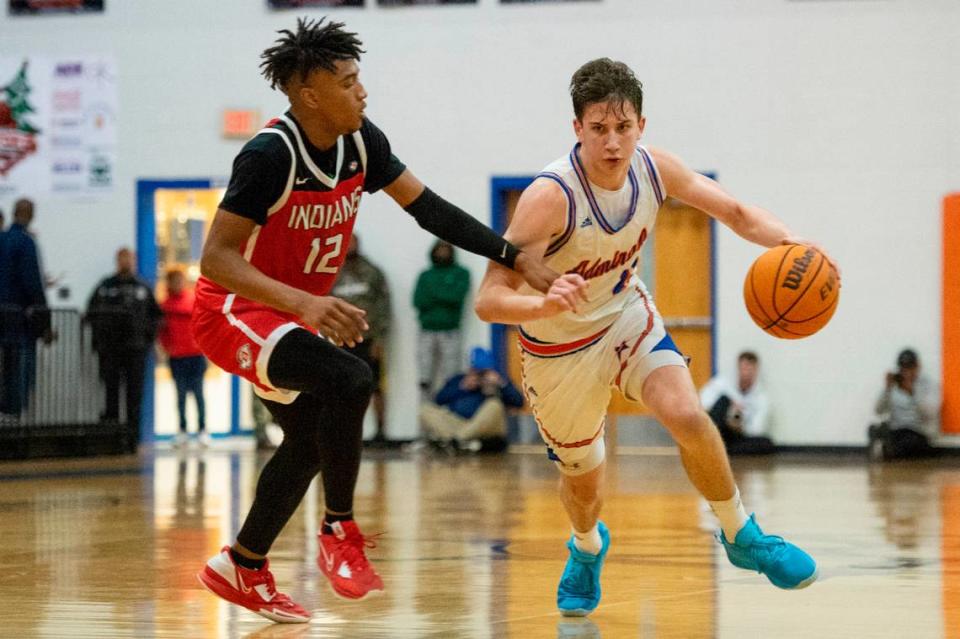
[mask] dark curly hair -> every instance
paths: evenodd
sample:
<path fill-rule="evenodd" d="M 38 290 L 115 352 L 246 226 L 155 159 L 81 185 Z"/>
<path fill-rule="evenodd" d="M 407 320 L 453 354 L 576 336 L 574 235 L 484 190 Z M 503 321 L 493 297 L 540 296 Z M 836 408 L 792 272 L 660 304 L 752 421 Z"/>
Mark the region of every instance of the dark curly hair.
<path fill-rule="evenodd" d="M 362 44 L 356 33 L 345 31 L 343 22 L 325 22 L 325 18 L 314 20 L 299 18 L 296 31 L 284 30 L 278 31 L 281 37 L 277 39 L 275 45 L 265 50 L 261 55 L 261 72 L 270 83 L 272 88 L 279 88 L 285 91 L 291 79 L 298 76 L 301 82 L 306 80 L 310 73 L 318 69 L 334 71 L 336 62 L 349 59 L 358 60 L 365 51 L 361 49 Z"/>
<path fill-rule="evenodd" d="M 638 116 L 642 116 L 643 92 L 642 83 L 636 78 L 633 72 L 626 64 L 606 58 L 600 58 L 586 63 L 575 72 L 570 82 L 570 92 L 576 117 L 581 120 L 586 107 L 591 104 L 602 102 L 615 103 L 621 111 L 625 102 L 632 103 Z"/>

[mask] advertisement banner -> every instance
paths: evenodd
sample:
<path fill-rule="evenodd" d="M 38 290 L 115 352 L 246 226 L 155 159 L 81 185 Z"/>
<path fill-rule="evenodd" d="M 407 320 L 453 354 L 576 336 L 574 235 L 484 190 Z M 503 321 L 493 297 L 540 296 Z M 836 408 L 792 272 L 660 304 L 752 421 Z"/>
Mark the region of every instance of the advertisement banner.
<path fill-rule="evenodd" d="M 68 12 L 104 12 L 104 0 L 9 0 L 9 11 L 11 15 L 57 13 Z"/>
<path fill-rule="evenodd" d="M 267 0 L 271 8 L 278 9 L 306 8 L 313 7 L 336 7 L 340 6 L 353 7 L 364 7 L 364 0 Z"/>
<path fill-rule="evenodd" d="M 113 187 L 116 144 L 117 93 L 115 63 L 110 59 L 95 57 L 68 57 L 46 58 L 0 56 L 0 195 L 15 193 L 31 194 L 44 193 L 95 195 L 111 191 Z"/>

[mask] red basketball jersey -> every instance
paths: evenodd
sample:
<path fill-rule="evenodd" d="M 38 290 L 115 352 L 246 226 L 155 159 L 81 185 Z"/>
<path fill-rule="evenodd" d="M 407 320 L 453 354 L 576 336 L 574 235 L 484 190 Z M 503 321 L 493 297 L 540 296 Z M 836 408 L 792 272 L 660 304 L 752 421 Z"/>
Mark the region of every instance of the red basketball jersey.
<path fill-rule="evenodd" d="M 259 270 L 272 278 L 315 295 L 328 295 L 346 256 L 363 191 L 367 159 L 363 139 L 359 131 L 349 136 L 342 136 L 337 140 L 335 169 L 333 175 L 328 175 L 313 162 L 306 148 L 302 132 L 287 115 L 271 121 L 258 135 L 276 135 L 282 139 L 293 159 L 283 194 L 268 210 L 265 224 L 258 226 L 241 248 L 244 258 Z M 230 291 L 202 276 L 197 286 L 198 295 L 229 295 Z"/>

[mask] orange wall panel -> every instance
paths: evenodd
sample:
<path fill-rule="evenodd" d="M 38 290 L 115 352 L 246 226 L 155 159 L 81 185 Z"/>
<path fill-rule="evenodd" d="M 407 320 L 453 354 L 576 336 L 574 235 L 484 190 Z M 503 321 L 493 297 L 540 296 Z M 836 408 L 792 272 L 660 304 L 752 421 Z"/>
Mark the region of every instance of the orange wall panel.
<path fill-rule="evenodd" d="M 943 288 L 942 321 L 942 382 L 943 392 L 942 431 L 946 433 L 960 433 L 960 192 L 944 197 L 943 214 L 943 265 L 942 284 Z"/>

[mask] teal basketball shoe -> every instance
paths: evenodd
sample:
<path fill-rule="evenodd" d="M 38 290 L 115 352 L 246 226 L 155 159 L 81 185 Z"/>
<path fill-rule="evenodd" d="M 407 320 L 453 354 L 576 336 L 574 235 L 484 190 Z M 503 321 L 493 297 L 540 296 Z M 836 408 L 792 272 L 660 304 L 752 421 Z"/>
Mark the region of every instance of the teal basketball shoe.
<path fill-rule="evenodd" d="M 610 543 L 609 531 L 603 522 L 598 522 L 598 529 L 602 542 L 601 551 L 595 555 L 579 551 L 576 547 L 572 535 L 567 544 L 570 554 L 558 587 L 557 598 L 558 608 L 563 616 L 574 617 L 586 616 L 596 608 L 599 603 L 601 595 L 600 574 Z"/>
<path fill-rule="evenodd" d="M 727 540 L 722 530 L 718 533 L 717 538 L 723 546 L 730 561 L 734 566 L 764 574 L 776 587 L 784 589 L 802 589 L 813 583 L 819 577 L 816 563 L 810 555 L 795 545 L 785 541 L 782 537 L 764 534 L 755 520 L 755 515 L 751 514 L 749 520 L 737 534 L 733 544 Z"/>

